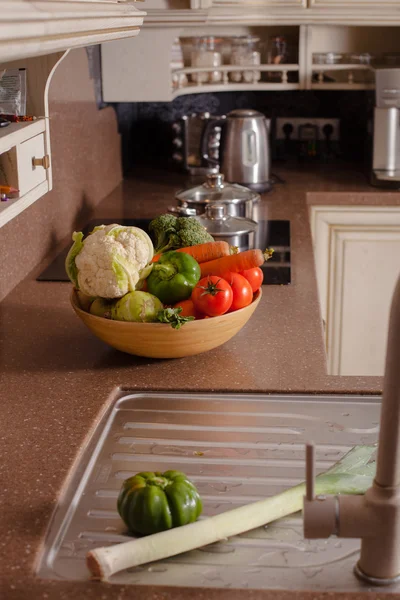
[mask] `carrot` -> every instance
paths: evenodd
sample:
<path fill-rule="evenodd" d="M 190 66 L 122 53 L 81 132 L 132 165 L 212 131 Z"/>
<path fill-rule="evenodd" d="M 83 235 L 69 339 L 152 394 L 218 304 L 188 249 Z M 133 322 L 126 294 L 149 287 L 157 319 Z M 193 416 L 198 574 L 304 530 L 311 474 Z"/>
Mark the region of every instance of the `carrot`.
<path fill-rule="evenodd" d="M 201 277 L 204 277 L 208 275 L 214 275 L 223 277 L 227 272 L 234 272 L 239 273 L 250 268 L 259 267 L 272 256 L 273 251 L 269 250 L 263 252 L 259 249 L 254 249 L 227 256 L 201 264 Z"/>
<path fill-rule="evenodd" d="M 225 241 L 214 241 L 183 248 L 178 249 L 177 252 L 184 252 L 192 256 L 199 264 L 220 258 L 226 256 L 230 255 L 230 248 L 229 244 Z"/>
<path fill-rule="evenodd" d="M 215 241 L 177 249 L 176 252 L 184 252 L 192 256 L 199 264 L 223 257 L 224 256 L 228 256 L 231 252 L 231 248 L 226 241 Z M 151 261 L 153 263 L 158 261 L 161 255 L 162 254 L 156 254 Z"/>

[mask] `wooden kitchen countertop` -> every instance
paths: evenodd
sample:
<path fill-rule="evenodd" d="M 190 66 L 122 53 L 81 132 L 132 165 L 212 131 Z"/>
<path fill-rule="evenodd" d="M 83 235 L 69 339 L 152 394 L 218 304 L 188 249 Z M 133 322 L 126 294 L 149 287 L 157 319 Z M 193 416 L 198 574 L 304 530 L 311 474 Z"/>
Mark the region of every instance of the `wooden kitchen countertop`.
<path fill-rule="evenodd" d="M 382 380 L 378 377 L 340 377 L 327 375 L 308 216 L 308 204 L 343 204 L 400 205 L 400 193 L 381 191 L 368 186 L 363 175 L 352 170 L 328 166 L 317 171 L 313 167 L 273 168 L 287 183 L 277 184 L 273 192 L 262 197 L 261 217 L 291 220 L 291 249 L 292 283 L 288 286 L 266 286 L 259 308 L 244 329 L 225 345 L 208 353 L 183 359 L 158 361 L 122 354 L 108 347 L 92 335 L 75 315 L 69 303 L 70 285 L 66 283 L 35 282 L 35 278 L 46 265 L 42 264 L 16 287 L 1 304 L 1 366 L 2 412 L 0 428 L 1 468 L 0 505 L 0 597 L 9 600 L 93 598 L 106 600 L 138 597 L 153 600 L 212 599 L 317 598 L 323 594 L 274 591 L 145 588 L 114 586 L 94 582 L 80 583 L 38 580 L 34 573 L 35 560 L 57 499 L 75 459 L 107 405 L 111 391 L 119 386 L 136 390 L 169 390 L 277 392 L 381 393 Z M 140 172 L 123 183 L 99 205 L 93 218 L 151 217 L 174 204 L 173 193 L 187 184 L 186 177 L 155 171 Z M 351 594 L 330 594 L 342 598 Z M 386 595 L 378 590 L 381 599 Z"/>

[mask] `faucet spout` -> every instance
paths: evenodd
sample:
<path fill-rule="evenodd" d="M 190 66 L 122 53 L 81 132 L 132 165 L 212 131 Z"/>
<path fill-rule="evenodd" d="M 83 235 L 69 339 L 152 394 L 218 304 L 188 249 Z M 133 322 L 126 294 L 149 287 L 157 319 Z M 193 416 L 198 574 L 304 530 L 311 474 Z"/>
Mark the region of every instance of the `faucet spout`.
<path fill-rule="evenodd" d="M 384 378 L 377 460 L 377 469 L 375 479 L 372 486 L 365 494 L 366 507 L 376 518 L 380 525 L 373 531 L 359 532 L 362 539 L 360 559 L 356 568 L 356 575 L 374 584 L 389 584 L 400 580 L 400 276 L 393 293 L 389 322 L 385 372 Z"/>
<path fill-rule="evenodd" d="M 385 373 L 384 377 L 383 392 L 377 462 L 377 470 L 375 480 L 380 487 L 396 487 L 400 485 L 400 276 L 393 294 L 389 323 Z"/>

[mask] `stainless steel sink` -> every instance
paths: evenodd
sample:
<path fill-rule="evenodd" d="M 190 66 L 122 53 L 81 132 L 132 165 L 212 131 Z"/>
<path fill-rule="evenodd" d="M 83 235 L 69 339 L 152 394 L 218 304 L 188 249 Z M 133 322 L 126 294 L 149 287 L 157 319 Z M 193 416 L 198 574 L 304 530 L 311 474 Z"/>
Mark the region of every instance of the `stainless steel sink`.
<path fill-rule="evenodd" d="M 185 472 L 196 484 L 204 501 L 204 518 L 279 492 L 304 480 L 305 443 L 312 439 L 317 447 L 317 472 L 325 471 L 356 444 L 372 444 L 377 443 L 381 397 L 376 396 L 282 395 L 244 394 L 142 393 L 125 393 L 113 403 L 94 433 L 63 493 L 50 525 L 38 571 L 39 577 L 69 580 L 86 580 L 90 577 L 85 564 L 86 553 L 91 549 L 128 540 L 126 530 L 117 513 L 116 502 L 122 480 L 139 471 L 177 469 Z M 352 539 L 304 540 L 300 513 L 220 543 L 159 562 L 118 573 L 110 580 L 114 583 L 229 588 L 351 591 L 369 590 L 352 574 L 361 542 Z M 399 584 L 385 591 L 400 592 Z"/>

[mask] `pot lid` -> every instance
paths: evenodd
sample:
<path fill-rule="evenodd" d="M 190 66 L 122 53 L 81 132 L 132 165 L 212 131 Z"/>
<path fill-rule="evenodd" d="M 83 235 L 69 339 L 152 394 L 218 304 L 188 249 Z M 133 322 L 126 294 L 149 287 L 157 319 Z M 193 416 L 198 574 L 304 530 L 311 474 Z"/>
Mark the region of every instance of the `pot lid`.
<path fill-rule="evenodd" d="M 204 214 L 195 217 L 206 229 L 210 235 L 217 238 L 250 233 L 256 231 L 258 225 L 255 221 L 242 217 L 235 217 L 228 214 L 226 204 L 221 204 L 214 203 L 206 205 Z"/>
<path fill-rule="evenodd" d="M 207 204 L 211 202 L 219 202 L 240 203 L 248 201 L 246 200 L 258 201 L 260 197 L 257 193 L 241 185 L 224 182 L 224 175 L 220 173 L 211 173 L 207 175 L 207 180 L 202 185 L 177 192 L 175 196 L 178 200 L 182 202 Z"/>

